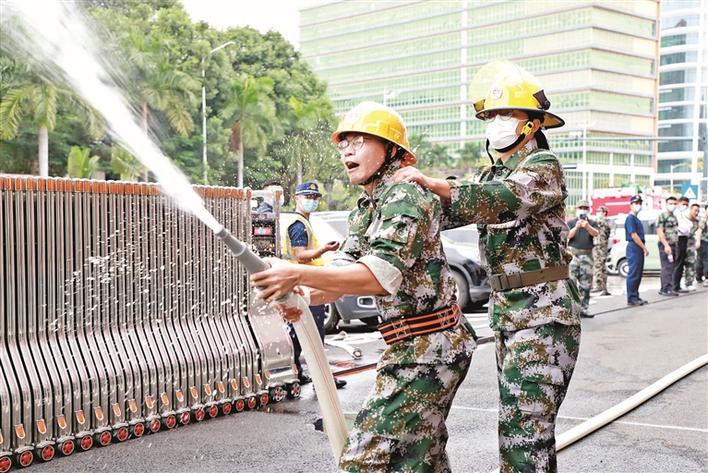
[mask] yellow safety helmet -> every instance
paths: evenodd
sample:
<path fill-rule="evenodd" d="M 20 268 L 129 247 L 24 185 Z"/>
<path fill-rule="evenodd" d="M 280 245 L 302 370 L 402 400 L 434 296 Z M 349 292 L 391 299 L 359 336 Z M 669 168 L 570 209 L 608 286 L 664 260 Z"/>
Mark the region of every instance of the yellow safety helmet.
<path fill-rule="evenodd" d="M 520 67 L 507 61 L 495 61 L 482 67 L 470 84 L 470 96 L 473 100 L 477 118 L 486 119 L 489 112 L 501 110 L 519 110 L 537 113 L 543 115 L 541 127 L 546 129 L 560 127 L 565 124 L 564 120 L 555 114 L 548 112 L 550 104 L 542 87 L 535 77 Z"/>
<path fill-rule="evenodd" d="M 411 151 L 405 124 L 399 114 L 391 108 L 372 101 L 365 101 L 352 108 L 344 117 L 331 137 L 332 141 L 336 144 L 340 141 L 339 137 L 342 133 L 353 132 L 365 133 L 382 138 L 403 148 L 405 152 L 403 166 L 416 164 L 415 154 Z"/>

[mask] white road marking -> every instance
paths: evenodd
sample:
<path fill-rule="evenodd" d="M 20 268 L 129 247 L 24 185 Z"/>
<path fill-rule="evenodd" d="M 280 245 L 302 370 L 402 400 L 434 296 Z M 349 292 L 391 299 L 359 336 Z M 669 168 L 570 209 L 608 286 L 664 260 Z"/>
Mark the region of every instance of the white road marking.
<path fill-rule="evenodd" d="M 661 424 L 656 424 L 627 421 L 615 421 L 611 423 L 617 424 L 664 429 L 708 433 L 708 429 L 689 427 Z M 493 408 L 480 408 L 465 406 L 453 405 L 452 408 L 456 409 L 480 412 L 486 412 L 497 413 L 499 409 Z M 571 420 L 575 420 L 584 422 L 590 419 L 585 417 L 565 416 L 558 416 L 559 419 Z"/>

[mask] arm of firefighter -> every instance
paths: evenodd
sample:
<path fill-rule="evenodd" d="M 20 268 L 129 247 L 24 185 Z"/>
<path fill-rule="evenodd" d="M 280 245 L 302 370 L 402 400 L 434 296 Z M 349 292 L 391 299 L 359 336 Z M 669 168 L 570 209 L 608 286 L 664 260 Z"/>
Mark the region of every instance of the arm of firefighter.
<path fill-rule="evenodd" d="M 318 248 L 309 250 L 305 247 L 293 247 L 291 248 L 293 255 L 298 261 L 300 263 L 306 263 L 318 258 L 328 251 L 335 251 L 339 248 L 339 243 L 327 243 L 327 244 Z"/>
<path fill-rule="evenodd" d="M 523 168 L 518 169 L 505 179 L 480 182 L 449 180 L 451 200 L 449 210 L 450 220 L 462 225 L 471 224 L 497 224 L 522 219 L 562 204 L 564 200 L 564 181 L 562 169 L 557 159 L 552 154 L 540 153 L 522 164 Z"/>
<path fill-rule="evenodd" d="M 272 265 L 270 269 L 251 275 L 251 285 L 260 288 L 259 297 L 270 302 L 277 300 L 291 291 L 298 285 L 305 286 L 322 291 L 332 293 L 362 295 L 386 295 L 386 291 L 378 281 L 372 272 L 364 264 L 357 264 L 341 267 L 322 267 L 303 265 L 285 265 L 274 262 L 280 260 L 268 258 L 264 260 Z"/>

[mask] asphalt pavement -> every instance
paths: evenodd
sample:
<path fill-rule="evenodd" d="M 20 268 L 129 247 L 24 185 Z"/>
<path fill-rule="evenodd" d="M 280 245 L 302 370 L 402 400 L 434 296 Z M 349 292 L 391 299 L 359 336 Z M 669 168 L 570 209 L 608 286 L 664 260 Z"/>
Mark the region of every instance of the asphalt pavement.
<path fill-rule="evenodd" d="M 610 290 L 616 295 L 593 298 L 589 311 L 598 315 L 592 319 L 584 319 L 581 352 L 569 392 L 560 412 L 557 428 L 559 434 L 610 408 L 674 370 L 706 353 L 708 349 L 708 290 L 704 289 L 675 298 L 665 298 L 657 295 L 657 278 L 645 278 L 640 289 L 650 304 L 640 307 L 627 307 L 621 278 L 610 278 Z M 337 471 L 324 434 L 315 430 L 312 424 L 318 416 L 316 396 L 309 385 L 304 387 L 302 399 L 275 404 L 266 411 L 247 412 L 192 425 L 72 456 L 32 467 L 35 472 L 85 472 L 108 471 L 133 472 L 324 472 Z M 613 423 L 559 452 L 558 460 L 560 472 L 708 472 L 708 367 L 703 367 Z M 478 346 L 470 371 L 457 396 L 448 420 L 449 439 L 447 451 L 454 471 L 489 472 L 497 468 L 496 410 L 498 401 L 493 343 Z M 365 366 L 374 361 L 385 345 L 375 334 L 358 331 L 339 340 L 360 348 L 364 356 L 357 360 L 341 348 L 327 347 L 334 372 Z M 375 373 L 371 368 L 344 376 L 349 385 L 339 392 L 344 411 L 352 414 L 357 411 L 371 386 Z M 466 314 L 480 334 L 485 337 L 486 313 Z"/>

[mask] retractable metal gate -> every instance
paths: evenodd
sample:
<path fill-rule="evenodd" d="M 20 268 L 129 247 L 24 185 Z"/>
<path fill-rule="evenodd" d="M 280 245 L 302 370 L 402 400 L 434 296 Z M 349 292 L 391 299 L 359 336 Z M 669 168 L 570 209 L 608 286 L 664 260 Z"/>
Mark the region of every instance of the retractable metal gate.
<path fill-rule="evenodd" d="M 184 424 L 265 405 L 300 393 L 292 363 L 292 345 L 279 315 L 253 298 L 245 271 L 205 225 L 160 195 L 157 185 L 132 183 L 0 176 L 0 451 L 0 473 L 14 466 L 29 466 L 35 458 L 49 462 L 57 453 L 64 455 Z M 250 190 L 219 187 L 195 187 L 214 216 L 242 241 L 251 242 Z"/>

